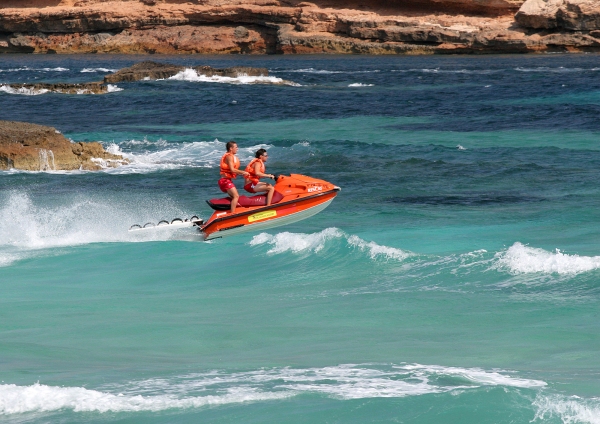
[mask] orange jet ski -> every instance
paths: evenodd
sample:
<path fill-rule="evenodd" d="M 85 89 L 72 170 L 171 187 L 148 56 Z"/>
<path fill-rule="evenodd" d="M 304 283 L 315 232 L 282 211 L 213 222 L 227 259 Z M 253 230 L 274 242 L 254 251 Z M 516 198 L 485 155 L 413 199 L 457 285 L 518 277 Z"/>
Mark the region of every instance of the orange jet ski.
<path fill-rule="evenodd" d="M 289 176 L 281 175 L 276 178 L 275 189 L 271 206 L 266 206 L 266 195 L 240 196 L 235 214 L 230 213 L 231 199 L 230 197 L 207 200 L 208 205 L 215 211 L 206 222 L 198 221 L 195 224 L 203 234 L 205 240 L 209 240 L 251 231 L 259 231 L 293 223 L 310 217 L 325 209 L 333 200 L 341 189 L 337 186 L 325 181 L 298 174 L 293 174 Z"/>

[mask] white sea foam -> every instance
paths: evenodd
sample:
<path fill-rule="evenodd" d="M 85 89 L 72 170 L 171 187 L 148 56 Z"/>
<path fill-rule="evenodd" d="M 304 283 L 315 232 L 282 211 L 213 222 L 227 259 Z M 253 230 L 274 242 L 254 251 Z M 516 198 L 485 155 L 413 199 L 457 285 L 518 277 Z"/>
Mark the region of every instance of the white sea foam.
<path fill-rule="evenodd" d="M 371 259 L 383 258 L 388 259 L 393 259 L 401 261 L 413 255 L 412 253 L 404 251 L 403 250 L 391 247 L 379 245 L 373 242 L 367 242 L 354 235 L 347 237 L 348 244 L 364 252 L 368 253 Z"/>
<path fill-rule="evenodd" d="M 318 233 L 308 234 L 284 232 L 273 235 L 266 233 L 262 233 L 255 236 L 249 243 L 252 246 L 264 244 L 268 244 L 272 246 L 268 253 L 273 254 L 277 254 L 289 251 L 296 253 L 306 251 L 318 252 L 324 248 L 326 242 L 330 240 L 345 237 L 345 234 L 340 230 L 336 228 L 328 228 Z"/>
<path fill-rule="evenodd" d="M 54 68 L 30 68 L 26 66 L 25 67 L 15 68 L 4 69 L 0 69 L 0 72 L 16 72 L 27 71 L 48 72 L 60 72 L 69 71 L 69 69 L 67 68 L 58 67 Z"/>
<path fill-rule="evenodd" d="M 371 87 L 375 85 L 373 84 L 355 83 L 354 83 L 352 83 L 347 86 L 349 87 Z"/>
<path fill-rule="evenodd" d="M 241 75 L 237 77 L 213 76 L 208 76 L 199 74 L 193 69 L 188 68 L 167 79 L 194 82 L 209 82 L 216 83 L 239 84 L 268 84 L 285 85 L 300 86 L 298 84 L 275 77 L 271 76 L 253 76 Z"/>
<path fill-rule="evenodd" d="M 63 92 L 59 89 L 54 90 L 42 89 L 37 89 L 26 87 L 21 87 L 15 88 L 8 85 L 0 85 L 0 91 L 10 94 L 27 95 L 33 96 L 34 95 L 39 95 L 49 93 L 50 91 L 60 93 Z M 107 93 L 123 91 L 123 89 L 115 85 L 109 84 L 107 87 Z M 86 89 L 78 89 L 75 94 L 94 94 L 92 90 Z"/>
<path fill-rule="evenodd" d="M 146 232 L 142 234 L 127 233 L 128 228 L 135 223 L 157 222 L 161 219 L 169 219 L 177 217 L 187 218 L 195 213 L 178 209 L 172 200 L 164 198 L 157 199 L 129 198 L 127 203 L 115 204 L 114 200 L 85 197 L 65 199 L 60 206 L 38 206 L 27 194 L 20 192 L 13 192 L 3 196 L 0 208 L 0 266 L 7 266 L 17 260 L 40 254 L 39 249 L 45 250 L 42 255 L 53 252 L 46 249 L 101 242 L 126 242 L 156 240 L 166 240 L 175 235 L 162 232 Z"/>
<path fill-rule="evenodd" d="M 270 72 L 276 73 L 280 72 L 295 73 L 323 74 L 352 74 L 373 73 L 377 73 L 381 70 L 375 70 L 353 71 L 331 70 L 326 70 L 311 68 L 300 68 L 302 69 L 280 70 L 270 70 Z"/>
<path fill-rule="evenodd" d="M 123 91 L 124 89 L 112 84 L 108 84 L 107 86 L 107 90 L 109 93 Z"/>
<path fill-rule="evenodd" d="M 158 411 L 169 409 L 199 408 L 204 406 L 281 399 L 305 393 L 319 393 L 329 397 L 343 400 L 367 398 L 397 398 L 435 393 L 456 392 L 494 386 L 525 388 L 540 388 L 547 384 L 542 381 L 511 377 L 507 371 L 487 371 L 477 368 L 462 368 L 413 364 L 392 365 L 388 364 L 342 364 L 344 365 L 316 368 L 265 368 L 253 371 L 239 372 L 212 371 L 169 378 L 157 378 L 120 384 L 112 384 L 94 389 L 79 387 L 63 387 L 49 386 L 37 383 L 30 386 L 19 386 L 12 384 L 0 384 L 0 415 L 67 410 L 78 412 L 95 412 Z"/>
<path fill-rule="evenodd" d="M 518 67 L 513 69 L 520 72 L 536 72 L 557 73 L 569 73 L 589 71 L 596 71 L 600 69 L 600 68 L 592 68 L 588 69 L 582 68 L 566 68 L 561 66 L 561 67 L 552 68 L 550 67 L 536 67 L 532 68 Z"/>
<path fill-rule="evenodd" d="M 456 146 L 457 150 L 466 150 L 466 148 L 459 144 Z"/>
<path fill-rule="evenodd" d="M 564 424 L 574 424 L 578 423 L 585 424 L 600 424 L 600 398 L 585 399 L 577 396 L 551 395 L 539 394 L 533 402 L 533 406 L 537 408 L 535 416 L 532 422 L 543 421 L 556 417 L 561 420 Z"/>
<path fill-rule="evenodd" d="M 272 254 L 278 254 L 286 252 L 300 253 L 301 252 L 312 252 L 316 253 L 322 250 L 329 241 L 336 239 L 340 239 L 345 240 L 348 246 L 367 253 L 371 259 L 392 259 L 401 261 L 413 255 L 411 252 L 407 252 L 396 248 L 379 245 L 373 242 L 367 242 L 354 235 L 348 235 L 337 228 L 333 227 L 311 234 L 283 232 L 273 235 L 266 233 L 262 233 L 255 236 L 249 243 L 252 246 L 267 244 L 271 246 L 267 253 Z"/>
<path fill-rule="evenodd" d="M 197 408 L 205 406 L 278 399 L 289 397 L 291 393 L 265 393 L 250 389 L 233 389 L 224 394 L 178 398 L 170 395 L 161 395 L 146 397 L 139 395 L 128 396 L 121 394 L 115 394 L 78 387 L 60 387 L 37 384 L 26 386 L 6 385 L 0 385 L 0 415 L 5 415 L 29 412 L 46 412 L 64 410 L 72 410 L 76 412 L 107 412 L 158 411 L 170 409 L 178 409 Z"/>
<path fill-rule="evenodd" d="M 171 143 L 165 140 L 150 141 L 145 138 L 141 140 L 127 140 L 118 144 L 110 143 L 108 147 L 111 153 L 122 155 L 130 160 L 130 164 L 122 167 L 107 169 L 107 172 L 119 174 L 153 172 L 158 170 L 173 169 L 188 167 L 217 167 L 225 149 L 225 143 L 218 140 L 210 141 Z M 248 162 L 254 157 L 254 152 L 261 147 L 267 149 L 273 146 L 263 144 L 259 144 L 238 149 L 238 155 L 241 161 Z M 148 151 L 139 151 L 145 148 Z M 156 151 L 156 147 L 161 149 Z"/>
<path fill-rule="evenodd" d="M 106 72 L 116 72 L 117 70 L 118 69 L 113 69 L 98 67 L 100 68 L 85 68 L 80 71 L 82 73 L 87 73 Z"/>
<path fill-rule="evenodd" d="M 496 263 L 494 267 L 499 270 L 505 270 L 514 274 L 541 273 L 552 273 L 573 275 L 594 270 L 600 268 L 600 256 L 588 256 L 570 255 L 562 253 L 558 249 L 554 252 L 550 252 L 543 249 L 526 246 L 519 242 L 517 242 L 505 251 L 496 254 Z"/>
<path fill-rule="evenodd" d="M 0 91 L 10 94 L 27 95 L 31 96 L 44 94 L 50 91 L 46 89 L 37 89 L 25 87 L 14 88 L 8 85 L 0 85 Z"/>
<path fill-rule="evenodd" d="M 344 73 L 344 71 L 337 71 L 323 70 L 312 68 L 302 68 L 300 69 L 291 70 L 279 71 L 272 71 L 275 72 L 279 72 L 300 73 L 304 73 L 323 74 L 335 74 Z"/>

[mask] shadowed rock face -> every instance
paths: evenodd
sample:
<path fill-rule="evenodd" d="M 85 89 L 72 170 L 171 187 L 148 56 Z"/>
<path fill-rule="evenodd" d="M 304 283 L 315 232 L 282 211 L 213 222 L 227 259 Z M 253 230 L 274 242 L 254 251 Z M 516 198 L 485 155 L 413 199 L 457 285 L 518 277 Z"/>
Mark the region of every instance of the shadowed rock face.
<path fill-rule="evenodd" d="M 97 142 L 83 143 L 72 143 L 59 132 L 55 128 L 28 123 L 9 121 L 0 121 L 0 170 L 15 169 L 35 171 L 54 170 L 97 170 L 102 169 L 102 165 L 115 167 L 129 162 L 121 156 L 109 153 L 104 150 L 101 144 Z"/>
<path fill-rule="evenodd" d="M 186 69 L 186 67 L 164 63 L 159 63 L 151 61 L 144 61 L 127 68 L 122 69 L 114 73 L 104 77 L 104 83 L 131 82 L 147 79 L 162 79 L 169 78 Z M 236 77 L 244 75 L 253 76 L 268 76 L 268 69 L 264 68 L 238 67 L 219 69 L 208 66 L 198 66 L 192 68 L 200 75 L 209 77 L 214 76 Z"/>

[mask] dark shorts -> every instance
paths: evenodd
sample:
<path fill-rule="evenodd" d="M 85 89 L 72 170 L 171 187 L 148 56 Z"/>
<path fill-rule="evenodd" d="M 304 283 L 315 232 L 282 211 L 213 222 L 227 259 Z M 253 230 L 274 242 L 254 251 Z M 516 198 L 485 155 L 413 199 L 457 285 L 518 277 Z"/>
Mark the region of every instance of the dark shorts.
<path fill-rule="evenodd" d="M 230 189 L 235 187 L 231 179 L 227 178 L 222 178 L 218 181 L 218 185 L 221 191 L 225 193 Z"/>
<path fill-rule="evenodd" d="M 250 193 L 256 193 L 254 189 L 255 188 L 255 184 L 251 182 L 245 185 L 244 186 L 244 190 L 245 190 Z"/>

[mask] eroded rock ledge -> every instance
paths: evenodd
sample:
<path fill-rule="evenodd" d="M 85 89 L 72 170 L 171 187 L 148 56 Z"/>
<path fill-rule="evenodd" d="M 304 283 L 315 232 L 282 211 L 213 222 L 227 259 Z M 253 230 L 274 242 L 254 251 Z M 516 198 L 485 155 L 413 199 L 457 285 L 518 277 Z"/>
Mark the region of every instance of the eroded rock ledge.
<path fill-rule="evenodd" d="M 192 69 L 199 75 L 209 77 L 216 76 L 236 78 L 240 76 L 268 76 L 268 69 L 264 68 L 240 67 L 233 67 L 220 69 L 207 66 L 200 66 L 190 67 L 150 61 L 145 61 L 136 64 L 130 67 L 124 68 L 112 74 L 107 75 L 103 78 L 105 83 L 131 82 L 147 79 L 151 80 L 164 79 L 172 77 L 186 69 Z"/>
<path fill-rule="evenodd" d="M 63 170 L 99 170 L 105 167 L 115 167 L 128 163 L 127 159 L 105 151 L 99 142 L 72 143 L 54 128 L 35 124 L 11 121 L 0 121 L 0 170 L 16 169 L 34 171 Z"/>
<path fill-rule="evenodd" d="M 81 83 L 41 83 L 12 83 L 0 84 L 0 90 L 14 93 L 29 94 L 41 94 L 49 92 L 68 94 L 105 94 L 109 92 L 109 87 L 101 82 Z"/>
<path fill-rule="evenodd" d="M 368 0 L 360 2 L 336 0 L 317 0 L 313 3 L 293 0 L 37 0 L 4 0 L 0 5 L 0 52 L 63 53 L 254 53 L 329 53 L 412 54 L 433 53 L 575 51 L 600 51 L 600 4 L 593 0 L 417 0 L 402 1 Z"/>

